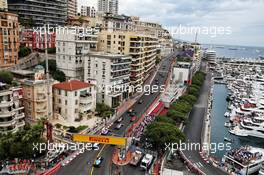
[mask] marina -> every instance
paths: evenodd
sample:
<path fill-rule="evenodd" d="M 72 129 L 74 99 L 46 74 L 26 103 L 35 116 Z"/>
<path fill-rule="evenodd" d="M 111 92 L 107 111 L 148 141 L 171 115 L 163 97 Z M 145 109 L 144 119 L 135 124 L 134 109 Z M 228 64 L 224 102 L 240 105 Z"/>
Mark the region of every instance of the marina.
<path fill-rule="evenodd" d="M 259 149 L 259 154 L 263 155 L 264 141 L 264 77 L 263 79 L 264 71 L 264 67 L 262 61 L 258 62 L 259 61 L 240 62 L 233 60 L 228 61 L 220 59 L 216 59 L 214 63 L 212 60 L 209 64 L 209 68 L 212 73 L 212 79 L 213 85 L 212 89 L 211 124 L 211 143 L 219 144 L 220 143 L 230 144 L 232 148 L 231 150 L 219 150 L 210 156 L 222 163 L 221 165 L 224 170 L 229 171 L 235 174 L 250 174 L 258 172 L 262 173 L 264 169 L 261 169 L 263 161 L 261 161 L 254 165 L 255 169 L 250 169 L 253 165 L 247 165 L 239 164 L 240 168 L 236 169 L 237 167 L 234 163 L 228 164 L 222 161 L 230 157 L 230 151 L 243 150 L 252 150 Z"/>

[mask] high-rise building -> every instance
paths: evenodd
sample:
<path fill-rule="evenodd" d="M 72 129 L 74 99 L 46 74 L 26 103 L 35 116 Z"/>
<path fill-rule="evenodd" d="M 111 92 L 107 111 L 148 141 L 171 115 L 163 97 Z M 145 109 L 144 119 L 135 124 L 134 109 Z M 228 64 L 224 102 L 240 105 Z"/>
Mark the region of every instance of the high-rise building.
<path fill-rule="evenodd" d="M 88 28 L 88 27 L 84 29 L 82 28 L 68 28 L 68 30 L 61 31 L 57 31 L 56 42 L 56 50 L 57 48 L 56 54 L 57 68 L 64 72 L 68 80 L 69 79 L 76 79 L 83 80 L 84 72 L 83 71 L 84 56 L 90 52 L 91 51 L 96 51 L 97 47 L 97 37 L 99 32 L 100 31 L 93 28 Z"/>
<path fill-rule="evenodd" d="M 23 112 L 24 107 L 22 105 L 22 88 L 20 87 L 8 87 L 11 86 L 0 82 L 0 119 L 1 117 L 0 124 L 0 134 L 11 132 L 12 133 L 18 131 L 18 129 L 23 128 L 25 124 L 24 120 L 25 116 Z"/>
<path fill-rule="evenodd" d="M 117 15 L 118 13 L 118 0 L 109 0 L 109 13 L 111 13 Z"/>
<path fill-rule="evenodd" d="M 67 5 L 67 17 L 70 18 L 76 16 L 77 12 L 77 0 L 68 0 Z"/>
<path fill-rule="evenodd" d="M 109 106 L 114 108 L 120 105 L 120 103 L 127 99 L 129 96 L 130 72 L 131 56 L 112 54 L 100 52 L 93 53 L 89 53 L 87 57 L 85 57 L 84 64 L 84 77 L 85 81 L 89 82 L 96 85 L 97 89 L 97 102 L 104 103 Z"/>
<path fill-rule="evenodd" d="M 7 2 L 7 0 L 0 0 L 0 10 L 2 11 L 6 11 L 8 7 Z"/>
<path fill-rule="evenodd" d="M 15 14 L 7 12 L 0 12 L 0 68 L 9 67 L 11 67 L 18 63 L 19 42 L 19 29 L 18 16 Z"/>
<path fill-rule="evenodd" d="M 98 5 L 97 3 L 98 7 L 97 9 L 98 13 L 105 13 L 109 12 L 109 0 L 98 0 Z"/>
<path fill-rule="evenodd" d="M 154 37 L 155 36 L 146 35 L 134 32 L 122 32 L 118 31 L 112 32 L 104 31 L 99 34 L 98 41 L 99 41 L 98 46 L 98 51 L 104 51 L 108 53 L 112 53 L 124 55 L 131 55 L 132 59 L 130 80 L 132 85 L 136 86 L 138 85 L 142 85 L 144 81 L 150 75 L 151 71 L 154 67 L 157 56 L 158 38 Z"/>
<path fill-rule="evenodd" d="M 67 16 L 67 4 L 68 0 L 40 0 L 42 1 L 36 0 L 8 0 L 8 7 L 9 11 L 15 12 L 19 15 L 19 19 L 21 24 L 29 24 L 35 26 L 43 26 L 46 24 L 50 24 L 50 26 L 64 26 L 66 22 Z"/>
<path fill-rule="evenodd" d="M 118 0 L 98 0 L 98 9 L 97 9 L 99 13 L 107 13 L 118 14 Z"/>
<path fill-rule="evenodd" d="M 81 6 L 81 16 L 85 16 L 93 18 L 97 17 L 96 16 L 96 11 L 94 7 L 92 6 Z"/>

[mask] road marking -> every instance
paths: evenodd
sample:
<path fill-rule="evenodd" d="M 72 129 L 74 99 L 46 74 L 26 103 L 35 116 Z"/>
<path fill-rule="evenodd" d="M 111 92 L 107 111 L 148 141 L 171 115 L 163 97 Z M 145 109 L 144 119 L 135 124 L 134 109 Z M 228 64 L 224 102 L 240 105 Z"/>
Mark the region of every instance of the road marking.
<path fill-rule="evenodd" d="M 197 163 L 201 166 L 198 167 L 202 167 L 204 166 L 200 163 L 202 162 Z"/>
<path fill-rule="evenodd" d="M 94 167 L 93 165 L 95 164 L 97 157 L 99 157 L 104 149 L 106 145 L 105 143 L 97 155 L 95 160 L 94 161 L 92 165 L 92 169 L 90 175 L 93 175 Z"/>

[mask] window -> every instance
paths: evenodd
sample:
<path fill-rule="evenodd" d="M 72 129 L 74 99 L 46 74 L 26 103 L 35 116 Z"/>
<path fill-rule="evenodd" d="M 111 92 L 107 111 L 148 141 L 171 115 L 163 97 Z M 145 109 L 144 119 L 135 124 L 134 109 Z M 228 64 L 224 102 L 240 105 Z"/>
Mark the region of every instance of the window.
<path fill-rule="evenodd" d="M 65 105 L 67 105 L 67 100 L 65 100 Z"/>
<path fill-rule="evenodd" d="M 78 113 L 78 109 L 75 109 L 75 113 Z"/>
<path fill-rule="evenodd" d="M 61 104 L 61 99 L 58 99 L 58 103 Z"/>
<path fill-rule="evenodd" d="M 79 95 L 78 94 L 77 90 L 76 92 L 75 90 L 75 96 Z"/>
<path fill-rule="evenodd" d="M 78 100 L 75 100 L 75 105 L 78 105 Z"/>
<path fill-rule="evenodd" d="M 67 96 L 67 91 L 65 91 L 65 96 Z"/>

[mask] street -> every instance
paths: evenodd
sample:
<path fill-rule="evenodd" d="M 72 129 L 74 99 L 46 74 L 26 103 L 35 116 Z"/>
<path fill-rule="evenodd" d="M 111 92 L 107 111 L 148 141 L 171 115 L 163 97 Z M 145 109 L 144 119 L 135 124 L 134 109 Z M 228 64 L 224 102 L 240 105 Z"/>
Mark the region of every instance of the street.
<path fill-rule="evenodd" d="M 113 151 L 115 147 L 107 145 L 103 148 L 102 145 L 98 151 L 87 151 L 74 159 L 73 161 L 66 166 L 60 169 L 57 175 L 72 175 L 73 173 L 77 175 L 111 175 L 112 163 L 112 157 Z M 173 53 L 167 57 L 162 60 L 161 65 L 155 78 L 159 80 L 156 85 L 160 86 L 165 84 L 168 75 L 169 69 L 173 60 L 172 58 L 176 56 L 177 53 Z M 152 94 L 144 95 L 137 101 L 142 100 L 142 104 L 137 103 L 136 102 L 132 108 L 135 112 L 138 117 L 142 115 L 160 94 L 160 91 Z M 125 133 L 127 128 L 130 124 L 130 117 L 126 111 L 122 116 L 124 120 L 121 123 L 125 125 L 119 130 L 115 130 L 115 124 L 110 127 L 111 134 L 117 136 L 123 136 Z M 124 168 L 124 174 L 131 175 L 137 175 L 144 174 L 144 172 L 140 171 L 135 172 L 136 168 Z M 98 168 L 94 168 L 93 165 L 94 162 L 98 156 L 102 156 L 104 159 L 100 167 Z M 154 81 L 151 85 L 154 85 Z M 162 74 L 162 76 L 159 75 Z"/>

